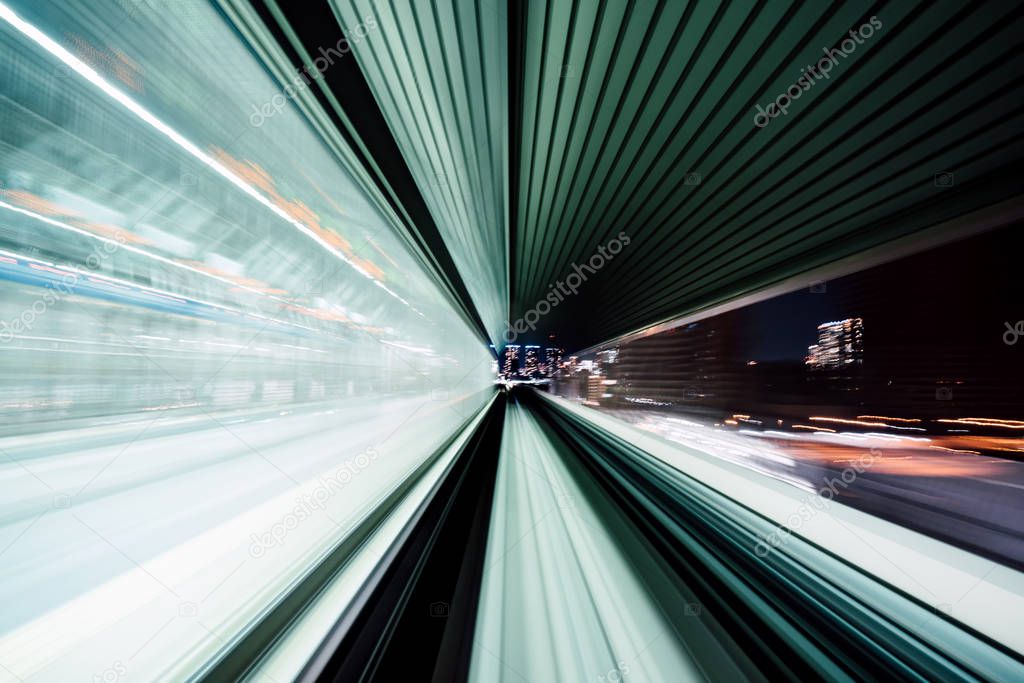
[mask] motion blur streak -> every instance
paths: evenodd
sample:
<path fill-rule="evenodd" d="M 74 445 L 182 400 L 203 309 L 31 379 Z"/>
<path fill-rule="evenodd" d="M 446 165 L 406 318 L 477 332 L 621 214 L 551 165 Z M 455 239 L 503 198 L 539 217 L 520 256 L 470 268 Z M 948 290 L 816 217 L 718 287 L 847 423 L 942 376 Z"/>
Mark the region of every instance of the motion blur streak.
<path fill-rule="evenodd" d="M 700 680 L 699 671 L 686 647 L 673 632 L 671 623 L 646 585 L 657 568 L 654 559 L 623 548 L 615 541 L 625 522 L 608 501 L 602 499 L 594 483 L 580 479 L 579 465 L 564 461 L 556 449 L 560 447 L 521 406 L 512 403 L 507 416 L 487 555 L 481 610 L 475 641 L 472 681 L 541 680 L 552 676 L 558 680 L 592 680 L 599 676 L 634 674 L 639 680 Z M 538 614 L 549 614 L 549 619 L 534 619 Z"/>
<path fill-rule="evenodd" d="M 22 19 L 4 4 L 0 3 L 0 16 L 33 41 L 60 60 L 138 117 L 164 135 L 187 152 L 315 241 L 330 253 L 352 267 L 362 275 L 374 281 L 391 295 L 406 303 L 403 299 L 378 281 L 374 277 L 334 248 L 307 226 L 290 215 L 282 208 L 276 205 L 253 187 L 186 138 L 111 84 L 90 67 L 36 28 Z"/>
<path fill-rule="evenodd" d="M 721 2 L 713 0 L 0 0 L 0 683 L 137 682 L 454 683 L 830 681 L 1024 681 L 1024 318 L 1019 236 L 1024 226 L 1024 4 L 1003 2 Z M 840 60 L 843 66 L 769 127 L 749 123 L 756 103 L 801 98 L 796 73 Z"/>
<path fill-rule="evenodd" d="M 657 575 L 644 567 L 644 547 L 669 568 L 681 594 L 656 604 L 674 606 L 684 613 L 673 615 L 667 637 L 680 634 L 689 645 L 703 677 L 712 680 L 807 680 L 811 678 L 866 680 L 885 678 L 937 680 L 972 679 L 1014 680 L 1024 669 L 1019 660 L 987 639 L 950 626 L 929 604 L 941 595 L 958 596 L 958 612 L 978 630 L 1016 649 L 1022 646 L 1011 615 L 1024 603 L 1024 585 L 1018 572 L 989 565 L 989 574 L 979 574 L 988 562 L 940 550 L 943 545 L 841 506 L 814 506 L 806 517 L 793 487 L 768 480 L 744 467 L 729 466 L 698 448 L 665 446 L 618 421 L 557 399 L 533 397 L 532 411 L 569 445 L 562 458 L 576 461 L 624 511 L 639 512 L 628 517 L 635 527 L 628 535 L 639 544 L 627 556 L 645 578 Z M 794 524 L 800 535 L 784 533 L 785 543 L 751 554 L 750 543 L 759 545 L 788 524 Z M 698 628 L 709 628 L 722 651 L 714 652 L 693 635 Z M 1007 611 L 994 616 L 989 609 L 996 595 Z M 738 672 L 716 670 L 725 660 L 738 666 Z M 654 658 L 649 651 L 625 662 Z M 912 577 L 900 567 L 916 567 Z M 853 642 L 857 656 L 847 654 Z M 657 579 L 647 584 L 657 591 Z"/>
<path fill-rule="evenodd" d="M 0 371 L 4 379 L 0 436 L 0 681 L 69 680 L 123 670 L 137 680 L 184 678 L 201 668 L 378 504 L 381 493 L 396 488 L 481 408 L 491 396 L 490 354 L 397 233 L 393 214 L 374 200 L 360 169 L 347 168 L 292 110 L 261 130 L 248 126 L 241 103 L 263 99 L 276 86 L 215 10 L 203 2 L 153 3 L 129 22 L 120 6 L 21 3 L 17 11 L 0 4 L 0 248 Z M 207 56 L 229 79 L 179 55 Z M 130 97 L 114 79 L 128 75 L 136 88 Z M 54 40 L 77 46 L 78 56 Z M 331 187 L 330 202 L 317 187 Z"/>

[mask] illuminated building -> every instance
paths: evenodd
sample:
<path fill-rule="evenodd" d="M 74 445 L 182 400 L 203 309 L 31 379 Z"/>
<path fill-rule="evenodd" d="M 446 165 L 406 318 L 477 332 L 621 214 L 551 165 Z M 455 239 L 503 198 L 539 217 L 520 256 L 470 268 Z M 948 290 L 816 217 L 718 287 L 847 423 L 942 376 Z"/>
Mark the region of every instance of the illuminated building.
<path fill-rule="evenodd" d="M 587 401 L 595 404 L 600 403 L 600 400 L 607 391 L 606 387 L 603 382 L 604 377 L 598 374 L 590 374 L 587 379 L 587 391 L 586 393 Z"/>
<path fill-rule="evenodd" d="M 506 377 L 510 377 L 519 371 L 520 348 L 521 349 L 520 345 L 510 345 L 505 347 L 504 352 L 504 360 L 502 368 L 503 373 Z"/>
<path fill-rule="evenodd" d="M 805 363 L 813 369 L 839 368 L 852 365 L 862 365 L 864 350 L 863 333 L 863 320 L 859 318 L 849 318 L 843 320 L 823 323 L 818 326 L 818 343 L 808 347 L 808 353 Z"/>
<path fill-rule="evenodd" d="M 545 349 L 545 370 L 544 374 L 549 377 L 554 375 L 561 366 L 561 357 L 562 349 L 555 347 L 549 347 Z"/>
<path fill-rule="evenodd" d="M 527 377 L 533 377 L 539 374 L 539 364 L 538 349 L 541 347 L 534 345 L 527 345 L 525 353 L 525 362 L 523 368 L 523 375 Z"/>

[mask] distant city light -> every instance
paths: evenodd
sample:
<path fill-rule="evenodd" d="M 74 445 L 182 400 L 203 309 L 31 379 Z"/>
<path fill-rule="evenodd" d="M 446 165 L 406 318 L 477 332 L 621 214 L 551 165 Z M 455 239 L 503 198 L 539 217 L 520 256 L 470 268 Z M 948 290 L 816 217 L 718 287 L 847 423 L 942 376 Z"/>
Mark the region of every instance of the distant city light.
<path fill-rule="evenodd" d="M 806 364 L 814 369 L 835 368 L 850 364 L 860 365 L 863 361 L 864 345 L 864 327 L 862 318 L 850 318 L 842 320 L 823 323 L 818 326 L 818 343 L 808 347 L 808 354 L 805 360 Z"/>

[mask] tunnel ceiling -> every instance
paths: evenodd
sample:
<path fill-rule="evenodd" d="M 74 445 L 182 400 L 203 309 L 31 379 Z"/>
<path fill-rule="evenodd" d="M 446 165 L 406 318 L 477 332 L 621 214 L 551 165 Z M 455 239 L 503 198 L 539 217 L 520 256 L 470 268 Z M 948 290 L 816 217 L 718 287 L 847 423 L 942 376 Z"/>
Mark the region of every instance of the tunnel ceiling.
<path fill-rule="evenodd" d="M 724 302 L 1016 195 L 1020 189 L 1024 101 L 1019 61 L 1024 40 L 1024 4 L 1000 2 L 757 3 L 593 1 L 501 2 L 331 0 L 332 32 L 345 31 L 373 99 L 335 91 L 342 112 L 375 110 L 395 141 L 384 151 L 399 149 L 409 183 L 392 182 L 395 172 L 379 171 L 380 182 L 393 185 L 396 204 L 427 207 L 409 226 L 415 233 L 429 222 L 439 271 L 497 345 L 507 322 L 536 318 L 535 329 L 516 338 L 528 344 L 555 332 L 566 347 L 579 348 Z M 325 40 L 323 15 L 281 11 L 269 2 L 259 8 L 268 21 L 297 34 L 313 57 Z M 347 122 L 348 135 L 373 139 L 380 126 Z"/>

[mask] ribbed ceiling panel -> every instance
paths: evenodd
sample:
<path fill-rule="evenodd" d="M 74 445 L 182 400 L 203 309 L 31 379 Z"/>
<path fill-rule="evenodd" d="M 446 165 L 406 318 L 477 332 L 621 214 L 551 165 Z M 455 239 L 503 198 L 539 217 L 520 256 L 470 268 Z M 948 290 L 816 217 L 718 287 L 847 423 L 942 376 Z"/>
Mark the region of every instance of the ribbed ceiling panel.
<path fill-rule="evenodd" d="M 505 16 L 485 5 L 457 0 L 405 1 L 331 0 L 335 10 L 399 147 L 463 278 L 480 315 L 494 340 L 500 340 L 508 307 L 508 238 L 507 205 L 508 171 L 507 26 Z"/>
<path fill-rule="evenodd" d="M 522 31 L 522 54 L 513 56 L 521 86 L 516 144 L 519 160 L 513 231 L 512 320 L 535 306 L 551 289 L 622 230 L 631 244 L 539 322 L 538 331 L 567 332 L 577 344 L 594 343 L 721 302 L 1019 192 L 1024 133 L 1021 58 L 1024 4 L 1000 2 L 793 3 L 780 0 L 747 3 L 561 0 L 522 3 L 516 20 Z M 758 128 L 753 115 L 799 81 L 804 71 L 874 17 L 879 27 L 794 100 L 786 113 Z M 953 172 L 954 185 L 936 184 L 936 173 Z"/>

